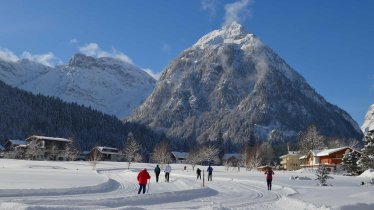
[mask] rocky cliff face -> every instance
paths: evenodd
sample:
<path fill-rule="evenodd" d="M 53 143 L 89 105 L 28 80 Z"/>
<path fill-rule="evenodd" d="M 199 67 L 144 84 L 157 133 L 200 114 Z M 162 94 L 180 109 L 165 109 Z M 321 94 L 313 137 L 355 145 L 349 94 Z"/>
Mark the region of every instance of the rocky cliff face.
<path fill-rule="evenodd" d="M 366 134 L 368 131 L 373 130 L 374 130 L 374 104 L 372 105 L 371 105 L 366 115 L 365 116 L 364 122 L 361 127 L 363 133 Z"/>
<path fill-rule="evenodd" d="M 132 116 L 129 120 L 143 123 L 153 128 L 166 132 L 167 136 L 174 138 L 195 139 L 200 142 L 215 138 L 221 130 L 224 138 L 237 142 L 247 141 L 251 132 L 263 139 L 279 140 L 292 137 L 312 123 L 316 124 L 322 134 L 331 136 L 350 137 L 358 137 L 362 135 L 359 127 L 346 112 L 328 102 L 311 88 L 302 76 L 295 71 L 281 58 L 252 34 L 247 32 L 241 25 L 234 23 L 206 35 L 190 48 L 182 52 L 166 69 L 160 78 L 154 91 Z"/>
<path fill-rule="evenodd" d="M 67 65 L 61 65 L 53 68 L 26 60 L 11 62 L 0 61 L 0 79 L 10 85 L 39 94 L 58 97 L 68 102 L 73 102 L 90 107 L 111 115 L 115 115 L 120 118 L 128 116 L 152 92 L 156 82 L 152 77 L 137 67 L 127 63 L 111 58 L 95 58 L 76 53 L 71 59 Z"/>

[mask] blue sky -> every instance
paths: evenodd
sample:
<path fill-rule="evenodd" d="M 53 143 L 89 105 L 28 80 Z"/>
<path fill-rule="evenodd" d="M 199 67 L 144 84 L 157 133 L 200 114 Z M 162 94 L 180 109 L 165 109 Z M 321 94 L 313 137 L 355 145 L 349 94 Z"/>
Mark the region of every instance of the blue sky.
<path fill-rule="evenodd" d="M 109 0 L 105 1 L 85 0 L 7 0 L 0 0 L 0 56 L 15 60 L 25 57 L 50 65 L 67 62 L 74 53 L 81 51 L 94 56 L 115 56 L 129 61 L 142 68 L 151 70 L 155 74 L 159 73 L 183 50 L 194 44 L 200 37 L 213 30 L 221 27 L 226 21 L 237 20 L 248 30 L 255 34 L 283 58 L 297 71 L 323 96 L 330 102 L 344 109 L 361 125 L 367 109 L 374 101 L 374 1 L 368 0 L 319 0 L 311 1 L 289 0 L 190 0 L 186 1 L 164 0 Z"/>

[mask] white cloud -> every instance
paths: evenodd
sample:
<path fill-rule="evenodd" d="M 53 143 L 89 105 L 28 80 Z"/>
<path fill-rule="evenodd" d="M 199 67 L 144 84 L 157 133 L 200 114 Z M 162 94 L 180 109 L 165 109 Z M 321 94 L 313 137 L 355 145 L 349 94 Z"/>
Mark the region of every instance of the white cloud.
<path fill-rule="evenodd" d="M 249 5 L 252 1 L 250 0 L 240 0 L 238 1 L 233 3 L 229 3 L 225 5 L 225 10 L 224 25 L 226 25 L 230 24 L 235 21 L 238 22 L 244 21 L 250 14 L 248 7 Z"/>
<path fill-rule="evenodd" d="M 114 48 L 112 48 L 111 52 L 105 51 L 101 49 L 97 43 L 89 43 L 82 47 L 79 47 L 79 51 L 84 54 L 90 56 L 99 58 L 100 57 L 112 57 L 117 59 L 128 63 L 133 64 L 133 63 L 132 59 L 125 54 L 119 51 L 118 51 Z"/>
<path fill-rule="evenodd" d="M 146 72 L 155 79 L 158 80 L 160 77 L 162 73 L 162 72 L 155 73 L 154 71 L 148 68 L 144 68 L 146 69 L 141 69 Z"/>
<path fill-rule="evenodd" d="M 6 48 L 0 48 L 0 59 L 6 61 L 15 62 L 20 59 L 16 56 L 13 52 Z"/>
<path fill-rule="evenodd" d="M 61 61 L 51 52 L 49 52 L 45 54 L 36 54 L 34 55 L 27 51 L 24 51 L 21 56 L 21 58 L 30 60 L 35 62 L 40 63 L 44 65 L 49 66 L 51 67 L 56 65 L 57 64 L 61 63 Z"/>
<path fill-rule="evenodd" d="M 69 41 L 71 44 L 77 44 L 79 42 L 78 39 L 74 38 Z"/>
<path fill-rule="evenodd" d="M 215 18 L 216 14 L 217 4 L 218 4 L 218 0 L 201 0 L 201 9 L 208 12 L 208 14 L 211 19 Z"/>
<path fill-rule="evenodd" d="M 54 66 L 54 65 L 62 63 L 62 61 L 55 56 L 52 52 L 50 52 L 43 54 L 36 54 L 34 55 L 27 51 L 25 51 L 20 55 L 22 56 L 18 56 L 10 50 L 6 48 L 0 48 L 0 59 L 7 61 L 14 62 L 16 62 L 21 59 L 26 59 L 49 66 Z"/>

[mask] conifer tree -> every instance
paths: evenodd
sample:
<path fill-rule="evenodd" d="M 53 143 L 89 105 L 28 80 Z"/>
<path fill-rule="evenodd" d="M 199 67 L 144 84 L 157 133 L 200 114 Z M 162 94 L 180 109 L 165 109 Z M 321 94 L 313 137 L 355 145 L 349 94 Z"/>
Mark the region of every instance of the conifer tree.
<path fill-rule="evenodd" d="M 319 180 L 320 186 L 327 186 L 327 179 L 333 179 L 331 178 L 333 177 L 329 176 L 329 172 L 325 166 L 324 165 L 320 165 L 317 171 L 316 172 L 316 176 L 317 176 L 316 180 Z"/>
<path fill-rule="evenodd" d="M 358 166 L 359 154 L 355 151 L 347 151 L 343 157 L 342 160 L 342 164 L 343 168 L 347 171 L 348 175 L 352 175 L 354 176 L 358 175 L 360 166 Z"/>
<path fill-rule="evenodd" d="M 362 150 L 362 155 L 359 161 L 359 165 L 361 166 L 363 170 L 372 169 L 374 169 L 374 130 L 371 130 L 365 135 L 364 140 L 364 146 Z"/>

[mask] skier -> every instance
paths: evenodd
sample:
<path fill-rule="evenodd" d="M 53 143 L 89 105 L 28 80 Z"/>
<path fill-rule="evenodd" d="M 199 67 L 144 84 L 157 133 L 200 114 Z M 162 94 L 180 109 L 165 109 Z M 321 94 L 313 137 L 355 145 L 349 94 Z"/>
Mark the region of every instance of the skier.
<path fill-rule="evenodd" d="M 196 172 L 197 176 L 198 177 L 196 178 L 201 180 L 201 169 L 197 168 Z"/>
<path fill-rule="evenodd" d="M 171 171 L 171 166 L 168 164 L 167 164 L 164 169 L 165 175 L 165 181 L 168 182 L 169 182 L 170 175 Z"/>
<path fill-rule="evenodd" d="M 208 181 L 212 181 L 212 175 L 213 169 L 209 163 L 209 167 L 207 168 L 208 174 Z"/>
<path fill-rule="evenodd" d="M 159 175 L 161 171 L 161 170 L 158 164 L 154 170 L 156 177 L 156 181 L 157 183 L 159 179 Z"/>
<path fill-rule="evenodd" d="M 266 177 L 267 182 L 268 190 L 271 190 L 272 184 L 272 175 L 274 175 L 274 173 L 272 169 L 270 168 L 268 168 L 264 174 L 268 175 Z"/>
<path fill-rule="evenodd" d="M 143 194 L 144 194 L 146 190 L 146 186 L 149 178 L 150 179 L 151 178 L 145 167 L 142 171 L 140 171 L 137 177 L 138 182 L 140 187 L 139 188 L 138 193 L 139 195 L 142 190 L 143 190 Z"/>

